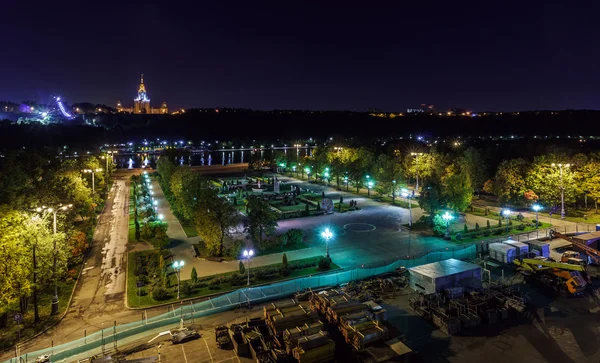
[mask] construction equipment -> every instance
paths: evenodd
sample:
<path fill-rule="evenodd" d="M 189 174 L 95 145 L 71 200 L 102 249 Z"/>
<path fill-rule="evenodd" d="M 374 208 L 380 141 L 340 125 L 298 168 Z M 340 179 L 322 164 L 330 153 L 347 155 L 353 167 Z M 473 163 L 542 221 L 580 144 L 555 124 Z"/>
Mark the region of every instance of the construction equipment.
<path fill-rule="evenodd" d="M 520 267 L 520 272 L 527 278 L 531 278 L 557 291 L 572 295 L 577 295 L 581 293 L 585 290 L 587 283 L 583 276 L 585 273 L 585 267 L 581 265 L 568 263 L 550 261 L 539 259 L 524 259 L 520 260 L 516 259 L 512 262 Z"/>
<path fill-rule="evenodd" d="M 577 248 L 582 250 L 589 257 L 593 264 L 600 265 L 600 251 L 590 247 L 576 239 L 573 238 L 555 231 L 556 230 L 550 230 L 550 239 L 557 237 L 565 240 L 573 244 Z"/>

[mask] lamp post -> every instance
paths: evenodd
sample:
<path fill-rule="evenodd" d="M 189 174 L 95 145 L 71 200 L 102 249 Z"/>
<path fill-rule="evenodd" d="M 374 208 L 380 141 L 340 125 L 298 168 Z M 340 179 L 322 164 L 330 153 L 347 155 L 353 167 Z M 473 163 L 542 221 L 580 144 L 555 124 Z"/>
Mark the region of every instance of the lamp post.
<path fill-rule="evenodd" d="M 539 226 L 539 211 L 543 208 L 538 204 L 534 204 L 532 207 L 536 214 L 536 228 L 540 227 Z"/>
<path fill-rule="evenodd" d="M 310 181 L 310 168 L 307 167 L 303 170 L 306 172 L 307 176 L 307 180 Z"/>
<path fill-rule="evenodd" d="M 396 184 L 396 180 L 393 180 L 392 183 L 393 184 L 392 189 L 392 205 L 396 204 L 395 203 L 395 196 Z"/>
<path fill-rule="evenodd" d="M 175 269 L 177 276 L 178 281 L 177 290 L 177 298 L 179 301 L 180 297 L 180 273 L 181 269 L 184 265 L 184 261 L 182 260 L 180 261 L 175 261 L 173 264 L 173 268 Z"/>
<path fill-rule="evenodd" d="M 502 212 L 506 219 L 506 231 L 508 234 L 509 230 L 509 223 L 511 211 L 508 209 L 504 209 Z"/>
<path fill-rule="evenodd" d="M 105 167 L 106 175 L 106 179 L 108 182 L 109 172 L 109 154 L 111 159 L 112 157 L 113 156 L 111 155 L 119 153 L 117 152 L 119 151 L 107 150 L 105 156 L 102 156 L 103 160 L 104 158 L 106 162 L 106 169 Z"/>
<path fill-rule="evenodd" d="M 104 169 L 98 168 L 96 169 L 84 169 L 83 172 L 86 173 L 91 173 L 92 175 L 92 197 L 94 197 L 95 193 L 95 174 L 96 172 L 100 172 Z"/>
<path fill-rule="evenodd" d="M 367 184 L 368 193 L 368 197 L 370 197 L 370 191 L 373 185 L 373 182 L 372 181 L 368 181 Z"/>
<path fill-rule="evenodd" d="M 442 215 L 443 220 L 446 221 L 446 229 L 445 238 L 449 238 L 450 237 L 449 226 L 449 221 L 453 219 L 453 217 L 449 212 L 445 212 L 444 215 Z"/>
<path fill-rule="evenodd" d="M 560 172 L 560 179 L 561 199 L 561 219 L 565 219 L 566 213 L 565 214 L 564 193 L 563 172 L 563 168 L 569 168 L 571 164 L 560 164 L 562 163 L 557 164 L 551 163 L 552 167 L 558 167 Z"/>
<path fill-rule="evenodd" d="M 405 198 L 406 198 L 409 205 L 409 227 L 412 227 L 412 211 L 410 199 L 412 195 L 408 191 L 408 190 L 403 188 L 401 192 L 401 195 Z"/>
<path fill-rule="evenodd" d="M 36 208 L 36 212 L 44 212 L 52 213 L 53 217 L 53 261 L 54 295 L 51 301 L 51 315 L 55 315 L 59 313 L 58 299 L 57 284 L 57 256 L 56 245 L 57 223 L 57 213 L 60 211 L 65 211 L 72 207 L 72 203 L 68 205 L 60 205 L 56 207 L 49 207 L 47 208 L 44 206 L 40 208 Z"/>
<path fill-rule="evenodd" d="M 243 252 L 243 256 L 246 258 L 247 262 L 247 286 L 250 286 L 250 277 L 249 273 L 250 271 L 250 267 L 249 262 L 251 257 L 252 257 L 254 253 L 255 252 L 251 249 L 247 250 L 244 250 Z"/>
<path fill-rule="evenodd" d="M 416 180 L 416 184 L 415 189 L 418 193 L 419 189 L 419 156 L 423 154 L 424 153 L 420 153 L 412 152 L 411 155 L 414 156 L 415 156 L 415 162 Z"/>
<path fill-rule="evenodd" d="M 349 182 L 347 174 L 345 177 L 344 175 L 344 181 L 346 185 L 346 190 L 348 193 L 349 187 Z"/>
<path fill-rule="evenodd" d="M 325 181 L 325 185 L 328 186 L 329 174 L 330 176 L 329 172 L 329 168 L 325 168 L 325 171 L 323 175 L 324 175 Z"/>
<path fill-rule="evenodd" d="M 326 243 L 326 258 L 330 259 L 329 248 L 329 241 L 333 236 L 333 234 L 328 227 L 321 234 L 324 239 L 325 239 Z"/>

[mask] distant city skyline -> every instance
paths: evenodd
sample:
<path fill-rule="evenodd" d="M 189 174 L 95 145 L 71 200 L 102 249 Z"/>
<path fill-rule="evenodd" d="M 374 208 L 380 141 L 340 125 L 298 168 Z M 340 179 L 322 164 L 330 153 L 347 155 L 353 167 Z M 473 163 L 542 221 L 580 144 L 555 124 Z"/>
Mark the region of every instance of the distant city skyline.
<path fill-rule="evenodd" d="M 523 2 L 516 5 L 480 3 L 462 7 L 449 2 L 428 6 L 415 4 L 361 8 L 327 4 L 319 7 L 249 3 L 237 7 L 216 4 L 196 4 L 177 6 L 169 4 L 122 4 L 116 9 L 100 9 L 93 4 L 83 3 L 74 8 L 53 4 L 5 4 L 3 23 L 10 32 L 9 52 L 0 60 L 3 84 L 0 90 L 0 100 L 21 101 L 31 99 L 50 103 L 52 95 L 61 95 L 69 103 L 89 101 L 114 107 L 117 99 L 129 106 L 143 72 L 151 100 L 168 102 L 169 109 L 227 107 L 263 110 L 278 109 L 342 110 L 364 111 L 374 109 L 399 112 L 425 104 L 434 104 L 439 111 L 457 107 L 478 111 L 516 111 L 540 109 L 600 109 L 600 73 L 596 71 L 600 50 L 592 46 L 600 33 L 600 26 L 594 18 L 600 7 L 597 3 L 585 5 L 549 1 L 542 4 Z"/>

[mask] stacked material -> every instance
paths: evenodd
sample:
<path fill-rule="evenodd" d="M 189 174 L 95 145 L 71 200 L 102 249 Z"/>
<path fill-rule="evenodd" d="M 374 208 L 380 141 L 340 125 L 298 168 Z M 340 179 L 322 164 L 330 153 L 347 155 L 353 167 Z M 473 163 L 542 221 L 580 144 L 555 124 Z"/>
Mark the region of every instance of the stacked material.
<path fill-rule="evenodd" d="M 393 361 L 401 361 L 402 357 L 412 355 L 412 350 L 396 338 L 383 342 L 377 343 L 357 353 L 358 362 L 371 363 L 375 363 Z"/>
<path fill-rule="evenodd" d="M 367 331 L 375 327 L 380 326 L 378 322 L 370 320 L 371 321 L 366 321 L 352 326 L 344 325 L 339 326 L 340 331 L 345 341 L 349 344 L 353 344 L 354 338 L 357 332 L 362 332 Z"/>
<path fill-rule="evenodd" d="M 271 329 L 273 335 L 277 336 L 281 336 L 286 329 L 290 329 L 307 324 L 312 324 L 319 321 L 318 315 L 314 312 L 310 312 L 302 315 L 298 315 L 287 317 L 283 317 L 275 316 L 272 320 L 268 320 L 267 323 Z"/>
<path fill-rule="evenodd" d="M 350 300 L 349 296 L 341 290 L 329 290 L 327 291 L 322 291 L 318 293 L 312 295 L 310 299 L 311 307 L 312 311 L 318 311 L 324 313 L 327 311 L 327 308 L 338 303 L 342 302 L 346 302 Z"/>
<path fill-rule="evenodd" d="M 308 336 L 298 339 L 298 346 L 293 349 L 293 356 L 301 363 L 326 362 L 333 359 L 335 348 L 335 343 L 329 338 L 329 334 L 326 332 L 322 332 Z"/>
<path fill-rule="evenodd" d="M 336 304 L 327 308 L 327 320 L 333 323 L 337 323 L 342 316 L 368 310 L 368 306 L 362 303 L 352 301 L 349 301 Z"/>
<path fill-rule="evenodd" d="M 355 332 L 353 339 L 353 345 L 356 350 L 360 350 L 364 349 L 367 345 L 381 340 L 385 340 L 389 338 L 389 330 L 384 326 L 380 326 L 376 324 L 372 324 L 370 327 L 366 327 L 358 329 L 357 326 Z"/>
<path fill-rule="evenodd" d="M 323 323 L 319 321 L 309 324 L 304 324 L 303 326 L 297 327 L 290 329 L 286 329 L 283 334 L 283 338 L 285 343 L 286 350 L 289 352 L 298 345 L 298 340 L 303 337 L 313 335 L 319 333 L 323 328 Z"/>

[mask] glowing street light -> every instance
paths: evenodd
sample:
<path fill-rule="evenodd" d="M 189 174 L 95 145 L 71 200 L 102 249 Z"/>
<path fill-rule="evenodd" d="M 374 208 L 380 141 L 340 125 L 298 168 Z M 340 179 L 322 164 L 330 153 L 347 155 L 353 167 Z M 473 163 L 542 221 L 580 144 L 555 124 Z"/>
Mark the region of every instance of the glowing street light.
<path fill-rule="evenodd" d="M 162 221 L 164 219 L 164 215 L 163 214 L 159 214 L 158 217 L 158 219 Z"/>
<path fill-rule="evenodd" d="M 184 261 L 182 260 L 180 261 L 175 261 L 173 264 L 173 268 L 175 269 L 177 276 L 178 281 L 177 294 L 177 298 L 179 301 L 180 297 L 180 271 L 181 269 L 184 265 Z"/>
<path fill-rule="evenodd" d="M 36 208 L 36 212 L 47 212 L 53 214 L 53 260 L 54 294 L 51 301 L 51 315 L 55 315 L 59 313 L 57 286 L 57 252 L 56 248 L 57 220 L 57 213 L 61 211 L 66 211 L 74 206 L 70 204 L 68 205 L 59 205 L 56 207 L 45 207 L 45 206 Z"/>
<path fill-rule="evenodd" d="M 445 222 L 446 220 L 446 231 L 445 238 L 449 238 L 450 236 L 449 227 L 449 223 L 453 218 L 453 217 L 449 212 L 445 212 L 442 216 L 442 218 Z"/>
<path fill-rule="evenodd" d="M 407 189 L 403 188 L 401 191 L 401 195 L 405 198 L 406 198 L 409 206 L 409 227 L 412 227 L 412 211 L 410 199 L 412 195 Z"/>
<path fill-rule="evenodd" d="M 544 208 L 538 204 L 534 204 L 533 206 L 532 204 L 532 208 L 536 213 L 536 228 L 540 227 L 539 226 L 539 215 L 538 215 L 540 210 Z"/>
<path fill-rule="evenodd" d="M 321 236 L 325 239 L 326 243 L 326 256 L 329 260 L 330 257 L 329 250 L 329 241 L 333 236 L 333 234 L 328 227 L 322 232 Z"/>
<path fill-rule="evenodd" d="M 505 216 L 506 220 L 506 231 L 508 234 L 509 230 L 509 220 L 511 213 L 510 209 L 505 209 L 502 211 L 502 215 Z"/>
<path fill-rule="evenodd" d="M 561 199 L 561 219 L 565 219 L 566 213 L 565 214 L 564 193 L 563 172 L 563 168 L 569 168 L 571 164 L 563 164 L 559 163 L 559 164 L 552 163 L 551 166 L 554 167 L 558 167 L 560 171 L 560 179 Z"/>
<path fill-rule="evenodd" d="M 243 253 L 244 258 L 246 258 L 247 262 L 247 286 L 250 286 L 250 274 L 249 276 L 250 268 L 250 258 L 254 255 L 254 251 L 251 249 L 247 250 L 244 250 Z"/>
<path fill-rule="evenodd" d="M 104 169 L 98 168 L 94 169 L 87 169 L 81 170 L 85 173 L 91 173 L 92 175 L 92 196 L 96 195 L 95 194 L 95 174 L 96 172 L 100 172 Z"/>
<path fill-rule="evenodd" d="M 349 187 L 349 179 L 347 175 L 344 176 L 344 181 L 346 185 L 346 190 L 348 193 Z"/>
<path fill-rule="evenodd" d="M 373 182 L 369 180 L 367 183 L 368 195 L 369 198 L 370 196 L 370 191 L 373 186 Z"/>

